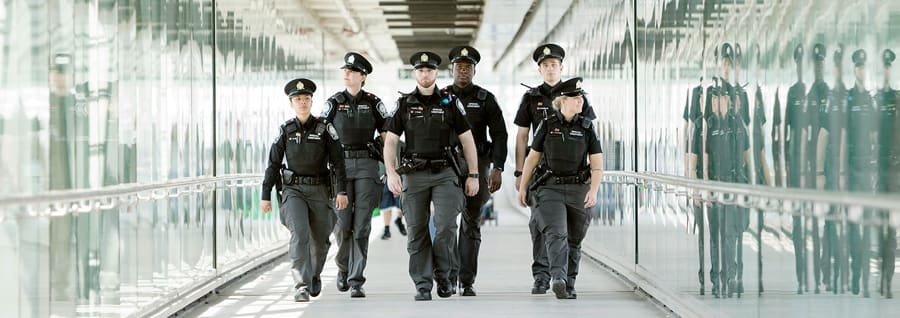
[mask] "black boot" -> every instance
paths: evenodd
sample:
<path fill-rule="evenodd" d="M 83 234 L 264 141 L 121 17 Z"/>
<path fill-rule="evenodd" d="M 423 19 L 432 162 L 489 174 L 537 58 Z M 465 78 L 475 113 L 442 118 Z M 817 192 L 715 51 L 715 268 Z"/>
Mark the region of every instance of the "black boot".
<path fill-rule="evenodd" d="M 390 227 L 386 225 L 384 231 L 384 232 L 381 238 L 382 240 L 386 240 L 391 238 L 391 234 L 389 228 Z"/>
<path fill-rule="evenodd" d="M 404 224 L 403 223 L 401 218 L 396 218 L 394 222 L 398 228 L 398 230 L 401 234 L 401 235 L 405 236 L 407 235 L 407 231 Z"/>

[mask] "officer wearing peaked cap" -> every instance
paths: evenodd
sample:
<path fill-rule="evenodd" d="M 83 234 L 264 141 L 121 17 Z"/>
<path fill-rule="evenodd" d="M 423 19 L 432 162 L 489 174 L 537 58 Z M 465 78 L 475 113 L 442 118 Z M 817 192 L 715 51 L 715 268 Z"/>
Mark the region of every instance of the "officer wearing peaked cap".
<path fill-rule="evenodd" d="M 821 43 L 815 43 L 811 50 L 814 79 L 806 96 L 806 126 L 803 130 L 806 156 L 803 165 L 804 187 L 812 189 L 824 188 L 825 179 L 824 168 L 824 158 L 819 159 L 819 139 L 822 133 L 823 118 L 827 117 L 828 103 L 830 89 L 824 80 L 824 63 L 827 53 L 825 45 Z M 815 293 L 820 293 L 825 276 L 831 277 L 824 273 L 825 268 L 822 263 L 823 247 L 821 243 L 820 222 L 818 217 L 812 216 L 811 220 L 813 226 L 809 229 L 813 244 L 811 257 L 813 261 L 813 284 Z"/>
<path fill-rule="evenodd" d="M 334 125 L 341 139 L 346 170 L 349 203 L 346 209 L 336 211 L 337 223 L 335 234 L 339 247 L 335 260 L 338 270 L 336 282 L 337 289 L 342 292 L 351 290 L 350 296 L 354 298 L 366 297 L 362 286 L 366 280 L 363 273 L 367 264 L 369 239 L 371 228 L 371 211 L 379 204 L 383 187 L 378 165 L 381 158 L 382 145 L 374 139 L 375 133 L 383 135 L 383 126 L 389 115 L 383 102 L 375 95 L 362 89 L 365 84 L 367 76 L 372 72 L 372 67 L 368 60 L 358 53 L 351 52 L 344 55 L 342 78 L 345 89 L 328 98 L 321 118 Z"/>
<path fill-rule="evenodd" d="M 291 233 L 289 251 L 292 263 L 291 270 L 295 285 L 294 300 L 300 302 L 309 301 L 310 297 L 317 297 L 321 291 L 321 274 L 330 245 L 329 236 L 334 226 L 332 208 L 330 204 L 330 185 L 332 178 L 328 175 L 329 167 L 336 176 L 334 208 L 339 210 L 347 207 L 344 160 L 336 129 L 322 119 L 310 115 L 312 94 L 316 91 L 316 85 L 310 80 L 301 78 L 289 81 L 285 86 L 284 91 L 296 116 L 281 125 L 276 139 L 270 148 L 268 163 L 262 187 L 261 209 L 265 212 L 271 211 L 271 191 L 274 185 L 279 192 L 279 217 Z"/>
<path fill-rule="evenodd" d="M 837 192 L 847 190 L 842 181 L 845 169 L 841 160 L 841 154 L 846 152 L 846 142 L 843 137 L 846 133 L 847 119 L 847 106 L 848 92 L 843 80 L 843 67 L 844 45 L 839 43 L 832 55 L 834 66 L 834 79 L 827 105 L 821 119 L 819 140 L 823 142 L 825 147 L 822 152 L 822 156 L 824 179 L 824 189 Z M 840 233 L 846 233 L 840 229 L 843 225 L 838 220 L 844 213 L 844 208 L 833 204 L 829 209 L 828 216 L 824 222 L 823 249 L 823 282 L 828 290 L 834 293 L 844 293 L 847 280 L 847 269 L 845 252 L 842 246 L 843 238 Z"/>
<path fill-rule="evenodd" d="M 797 81 L 789 88 L 785 110 L 784 132 L 785 136 L 784 146 L 785 150 L 785 164 L 788 186 L 798 188 L 804 185 L 805 175 L 806 158 L 801 157 L 802 149 L 806 147 L 806 139 L 809 135 L 809 119 L 813 117 L 809 115 L 806 98 L 806 86 L 802 79 L 805 51 L 802 45 L 797 45 L 793 53 L 793 58 L 797 67 Z M 809 291 L 807 272 L 807 256 L 805 228 L 802 215 L 793 215 L 792 220 L 792 238 L 795 250 L 795 272 L 798 285 L 797 293 L 801 294 L 804 290 Z"/>
<path fill-rule="evenodd" d="M 877 171 L 876 159 L 878 154 L 873 150 L 872 136 L 876 134 L 878 128 L 875 124 L 877 113 L 874 108 L 874 100 L 868 89 L 865 87 L 867 55 L 866 51 L 859 49 L 854 52 L 851 57 L 854 63 L 855 84 L 848 94 L 848 116 L 846 133 L 847 147 L 847 187 L 849 191 L 872 193 L 876 190 L 872 182 L 874 175 Z M 850 286 L 852 294 L 859 294 L 861 290 L 864 296 L 869 297 L 869 262 L 870 258 L 869 247 L 871 232 L 871 227 L 848 221 L 847 230 L 850 258 Z M 872 211 L 866 210 L 863 215 L 867 219 L 871 217 Z"/>
<path fill-rule="evenodd" d="M 900 99 L 900 93 L 891 87 L 892 65 L 896 58 L 895 52 L 886 48 L 882 53 L 882 59 L 884 76 L 882 88 L 878 92 L 875 97 L 880 125 L 877 133 L 878 165 L 877 177 L 878 192 L 895 194 L 900 192 L 900 183 L 897 172 L 900 165 L 900 148 L 897 136 L 900 131 L 897 113 L 897 106 Z M 892 298 L 891 286 L 895 268 L 894 264 L 895 252 L 897 244 L 896 239 L 896 228 L 892 226 L 883 226 L 878 229 L 879 249 L 881 260 L 880 265 L 881 281 L 879 285 L 880 294 L 887 298 Z M 891 216 L 889 211 L 879 211 L 883 224 L 891 224 L 890 220 Z"/>
<path fill-rule="evenodd" d="M 438 283 L 438 295 L 443 298 L 451 297 L 452 291 L 449 273 L 452 266 L 457 225 L 456 218 L 463 208 L 465 198 L 460 181 L 463 173 L 468 172 L 465 179 L 465 196 L 475 196 L 479 191 L 477 156 L 471 128 L 465 117 L 465 110 L 457 98 L 446 89 L 439 90 L 435 82 L 441 58 L 432 52 L 416 52 L 410 59 L 417 85 L 415 90 L 399 97 L 394 115 L 387 123 L 384 154 L 389 189 L 396 195 L 400 195 L 408 232 L 409 272 L 416 288 L 415 300 L 430 300 L 434 282 Z M 404 134 L 406 142 L 406 150 L 398 169 L 396 153 L 399 137 Z M 452 136 L 457 137 L 462 146 L 467 169 L 463 169 L 459 164 L 457 151 L 454 147 Z M 429 218 L 433 221 L 435 228 L 433 240 L 429 237 Z M 432 215 L 430 207 L 432 201 L 434 208 Z"/>
<path fill-rule="evenodd" d="M 580 115 L 583 104 L 582 78 L 576 77 L 554 86 L 552 107 L 557 110 L 551 117 L 541 122 L 535 132 L 532 150 L 525 161 L 522 179 L 519 186 L 518 199 L 521 206 L 532 205 L 538 230 L 543 234 L 549 262 L 552 290 L 558 299 L 576 299 L 575 283 L 579 269 L 582 242 L 586 234 L 590 217 L 587 209 L 595 206 L 602 173 L 602 149 L 591 120 Z M 532 173 L 543 156 L 548 167 L 537 175 Z M 525 199 L 528 188 L 532 189 L 532 200 Z"/>
<path fill-rule="evenodd" d="M 499 189 L 502 181 L 501 177 L 507 154 L 507 132 L 501 109 L 494 95 L 487 90 L 473 83 L 473 79 L 476 73 L 476 65 L 480 60 L 480 53 L 472 46 L 457 46 L 450 50 L 449 57 L 454 83 L 444 89 L 456 96 L 465 109 L 465 115 L 471 126 L 478 157 L 479 191 L 477 195 L 467 198 L 461 222 L 453 267 L 450 274 L 452 289 L 456 287 L 458 282 L 464 296 L 476 296 L 474 285 L 477 272 L 479 250 L 481 241 L 480 218 L 482 208 L 491 193 Z M 490 132 L 490 140 L 488 140 L 488 128 Z M 493 168 L 489 169 L 493 162 Z"/>
<path fill-rule="evenodd" d="M 515 167 L 516 187 L 518 190 L 523 167 L 528 150 L 529 132 L 535 130 L 541 121 L 551 117 L 556 112 L 552 107 L 552 89 L 561 82 L 565 52 L 558 44 L 543 44 L 536 48 L 532 56 L 543 79 L 543 83 L 536 87 L 530 88 L 523 96 L 515 116 L 514 123 L 518 128 L 516 133 L 515 152 Z M 529 228 L 532 240 L 533 253 L 532 274 L 534 282 L 531 294 L 545 294 L 549 288 L 550 272 L 543 235 L 537 227 L 532 212 L 532 217 L 529 222 Z M 587 98 L 583 96 L 583 104 L 581 116 L 593 121 L 596 116 Z M 543 162 L 536 169 L 544 169 Z"/>

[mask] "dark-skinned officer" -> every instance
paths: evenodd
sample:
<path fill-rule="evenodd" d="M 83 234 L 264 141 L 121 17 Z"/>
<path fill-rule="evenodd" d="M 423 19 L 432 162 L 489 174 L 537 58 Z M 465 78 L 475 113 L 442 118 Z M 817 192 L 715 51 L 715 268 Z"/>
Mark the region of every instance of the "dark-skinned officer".
<path fill-rule="evenodd" d="M 385 163 L 389 187 L 392 193 L 400 195 L 408 232 L 409 273 L 417 290 L 414 300 L 431 300 L 431 290 L 435 281 L 438 285 L 438 296 L 445 298 L 452 295 L 449 273 L 451 269 L 457 228 L 456 217 L 462 212 L 465 200 L 460 181 L 463 173 L 467 172 L 465 182 L 465 196 L 477 195 L 479 189 L 476 151 L 472 133 L 462 104 L 448 90 L 439 90 L 435 82 L 441 60 L 439 56 L 431 52 L 416 52 L 410 59 L 417 85 L 415 90 L 400 97 L 393 117 L 388 121 L 384 149 Z M 452 135 L 456 135 L 462 146 L 467 169 L 463 170 L 459 163 L 457 150 L 453 148 Z M 397 169 L 396 149 L 399 137 L 404 134 L 406 142 L 406 152 Z M 429 233 L 429 218 L 433 221 L 435 228 L 433 243 Z M 433 214 L 430 208 L 433 201 Z M 401 183 L 400 174 L 404 175 Z"/>
<path fill-rule="evenodd" d="M 321 293 L 321 275 L 330 245 L 329 238 L 334 226 L 334 214 L 330 205 L 330 184 L 329 167 L 336 176 L 334 208 L 340 210 L 346 208 L 348 200 L 345 189 L 345 174 L 343 154 L 335 128 L 322 119 L 311 115 L 312 96 L 317 86 L 309 79 L 299 78 L 287 83 L 284 90 L 296 115 L 280 126 L 278 135 L 270 149 L 262 190 L 261 209 L 265 212 L 271 211 L 271 191 L 274 185 L 279 192 L 280 206 L 279 212 L 282 223 L 291 232 L 289 251 L 292 263 L 291 270 L 295 287 L 294 301 L 305 302 Z"/>
<path fill-rule="evenodd" d="M 334 125 L 341 140 L 346 170 L 348 200 L 347 209 L 337 211 L 337 224 L 335 235 L 340 248 L 334 260 L 339 270 L 336 281 L 337 289 L 342 292 L 351 289 L 351 297 L 356 298 L 366 297 L 362 286 L 366 280 L 363 273 L 366 267 L 371 226 L 371 212 L 379 204 L 383 187 L 379 170 L 382 146 L 373 138 L 377 133 L 381 133 L 386 119 L 389 115 L 383 102 L 375 95 L 362 89 L 368 76 L 373 69 L 369 61 L 359 53 L 350 52 L 345 55 L 342 76 L 345 89 L 331 96 L 326 102 L 321 118 Z"/>
<path fill-rule="evenodd" d="M 478 157 L 479 191 L 476 196 L 466 198 L 466 202 L 461 221 L 454 265 L 450 273 L 452 288 L 456 287 L 458 281 L 462 296 L 475 296 L 474 282 L 477 274 L 479 249 L 481 242 L 480 217 L 482 208 L 489 198 L 489 194 L 499 190 L 502 180 L 501 176 L 507 155 L 507 132 L 501 109 L 492 93 L 471 81 L 476 73 L 475 67 L 480 60 L 480 54 L 475 48 L 468 46 L 456 46 L 449 52 L 449 56 L 454 83 L 444 89 L 451 92 L 465 108 L 466 117 L 470 123 Z M 487 139 L 489 128 L 490 140 Z"/>
<path fill-rule="evenodd" d="M 892 64 L 896 58 L 896 54 L 891 49 L 887 49 L 882 52 L 882 57 L 884 77 L 883 86 L 877 93 L 875 98 L 879 120 L 879 126 L 877 142 L 878 152 L 878 193 L 897 193 L 897 185 L 899 182 L 894 174 L 890 173 L 892 164 L 896 166 L 899 154 L 895 145 L 898 141 L 897 118 L 897 106 L 900 92 L 890 87 Z M 896 228 L 890 223 L 890 211 L 880 211 L 880 224 L 882 224 L 878 230 L 879 250 L 881 261 L 880 274 L 881 272 L 880 294 L 886 298 L 892 298 L 891 284 L 895 268 L 895 251 L 897 246 L 896 235 Z"/>
<path fill-rule="evenodd" d="M 551 90 L 560 82 L 563 69 L 563 61 L 565 54 L 563 48 L 555 44 L 545 44 L 536 48 L 532 56 L 543 79 L 543 83 L 537 87 L 529 89 L 524 95 L 515 116 L 514 122 L 517 127 L 515 151 L 516 167 L 514 174 L 517 180 L 516 188 L 519 189 L 519 183 L 526 155 L 529 136 L 529 131 L 535 129 L 541 121 L 551 116 L 555 111 L 551 106 L 552 101 Z M 533 253 L 532 274 L 534 279 L 532 294 L 544 294 L 549 288 L 550 273 L 543 236 L 536 228 L 533 211 L 529 224 L 532 241 Z M 584 97 L 581 115 L 592 121 L 596 116 L 589 102 Z M 538 165 L 538 169 L 542 169 L 542 165 Z"/>
<path fill-rule="evenodd" d="M 518 194 L 518 200 L 521 206 L 532 205 L 538 230 L 544 235 L 551 275 L 551 288 L 557 299 L 574 299 L 578 296 L 574 288 L 579 268 L 582 241 L 588 229 L 590 217 L 588 210 L 596 204 L 598 190 L 602 175 L 602 149 L 591 120 L 580 115 L 584 101 L 581 77 L 575 77 L 554 87 L 552 105 L 557 111 L 539 124 L 536 130 L 531 151 L 525 161 L 523 173 Z M 543 156 L 548 168 L 535 177 L 534 171 Z M 526 202 L 527 188 L 532 188 L 532 202 Z"/>
<path fill-rule="evenodd" d="M 848 94 L 847 143 L 847 189 L 852 192 L 875 193 L 874 177 L 877 170 L 876 160 L 878 156 L 873 148 L 877 135 L 877 116 L 873 97 L 865 86 L 867 54 L 865 50 L 860 49 L 851 54 L 854 65 L 855 84 Z M 869 248 L 871 240 L 871 227 L 859 224 L 869 219 L 872 212 L 867 209 L 861 211 L 852 208 L 847 210 L 849 221 L 847 225 L 848 249 L 850 256 L 850 286 L 852 294 L 859 294 L 861 289 L 864 297 L 869 297 Z"/>

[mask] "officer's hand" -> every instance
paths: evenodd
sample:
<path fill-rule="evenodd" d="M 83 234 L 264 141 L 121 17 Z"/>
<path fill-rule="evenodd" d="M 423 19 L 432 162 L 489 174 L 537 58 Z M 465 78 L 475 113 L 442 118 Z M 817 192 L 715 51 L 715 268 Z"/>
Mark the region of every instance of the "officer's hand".
<path fill-rule="evenodd" d="M 346 194 L 340 194 L 336 196 L 335 201 L 335 209 L 338 210 L 342 210 L 346 208 L 348 204 L 348 198 Z"/>
<path fill-rule="evenodd" d="M 528 191 L 519 191 L 517 195 L 518 195 L 518 201 L 520 206 L 522 207 L 526 207 L 528 206 L 526 200 L 526 192 Z"/>
<path fill-rule="evenodd" d="M 584 199 L 584 203 L 585 203 L 584 207 L 587 208 L 591 208 L 595 206 L 597 202 L 597 192 L 594 192 L 588 191 Z"/>
<path fill-rule="evenodd" d="M 392 173 L 388 173 L 388 184 L 389 190 L 396 196 L 394 197 L 399 196 L 402 190 L 402 184 L 400 179 L 401 179 L 399 175 L 395 173 L 391 174 Z"/>
<path fill-rule="evenodd" d="M 466 178 L 465 191 L 466 195 L 471 197 L 477 195 L 479 191 L 479 183 L 477 178 L 476 178 L 468 177 L 470 178 Z"/>
<path fill-rule="evenodd" d="M 488 189 L 490 193 L 493 193 L 500 189 L 502 182 L 502 178 L 501 173 L 500 171 L 496 169 L 492 169 L 491 175 L 489 176 L 488 181 Z"/>
<path fill-rule="evenodd" d="M 521 176 L 515 178 L 515 188 L 518 190 L 520 187 L 520 182 Z"/>
<path fill-rule="evenodd" d="M 263 212 L 270 212 L 272 209 L 272 205 L 270 200 L 261 200 L 260 204 L 260 208 L 261 208 Z"/>

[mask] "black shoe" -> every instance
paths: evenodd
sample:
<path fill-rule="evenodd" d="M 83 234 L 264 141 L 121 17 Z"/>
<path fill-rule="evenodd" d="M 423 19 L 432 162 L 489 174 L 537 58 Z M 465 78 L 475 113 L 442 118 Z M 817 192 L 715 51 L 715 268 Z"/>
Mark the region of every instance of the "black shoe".
<path fill-rule="evenodd" d="M 451 284 L 451 293 L 452 295 L 456 295 L 458 292 L 457 285 L 455 284 Z"/>
<path fill-rule="evenodd" d="M 567 286 L 566 291 L 567 295 L 567 299 L 577 299 L 577 294 L 574 288 L 568 288 Z"/>
<path fill-rule="evenodd" d="M 348 284 L 347 279 L 348 273 L 344 272 L 338 272 L 338 273 L 336 281 L 336 286 L 339 292 L 345 292 L 350 288 Z"/>
<path fill-rule="evenodd" d="M 407 231 L 405 226 L 402 222 L 401 218 L 397 218 L 394 222 L 398 228 L 398 230 L 401 234 L 401 235 L 405 236 L 407 235 Z"/>
<path fill-rule="evenodd" d="M 539 279 L 534 281 L 534 284 L 531 293 L 534 294 L 546 294 L 547 290 L 549 287 L 548 282 L 544 280 Z"/>
<path fill-rule="evenodd" d="M 437 293 L 439 297 L 443 298 L 447 298 L 452 296 L 452 289 L 449 283 L 444 283 L 446 284 L 438 284 L 438 288 Z"/>
<path fill-rule="evenodd" d="M 312 283 L 310 284 L 309 295 L 313 297 L 318 297 L 321 291 L 322 286 L 320 277 L 316 276 L 312 278 Z"/>
<path fill-rule="evenodd" d="M 366 296 L 365 292 L 361 286 L 355 286 L 351 288 L 350 295 L 351 298 L 365 298 Z"/>
<path fill-rule="evenodd" d="M 391 234 L 389 228 L 387 227 L 385 227 L 385 230 L 382 236 L 381 237 L 382 240 L 386 240 L 391 238 Z"/>
<path fill-rule="evenodd" d="M 306 287 L 300 287 L 302 288 L 298 288 L 295 292 L 294 297 L 295 302 L 308 302 L 310 299 L 310 295 Z"/>
<path fill-rule="evenodd" d="M 473 287 L 471 286 L 464 286 L 463 288 L 462 286 L 462 291 L 461 296 L 476 296 L 476 293 Z"/>
<path fill-rule="evenodd" d="M 551 284 L 551 288 L 555 295 L 557 299 L 567 299 L 568 295 L 566 292 L 566 284 L 565 280 L 559 279 L 552 279 Z"/>
<path fill-rule="evenodd" d="M 413 298 L 417 301 L 428 301 L 432 300 L 432 296 L 429 290 L 423 288 L 419 288 L 421 289 L 418 289 L 417 294 Z"/>

